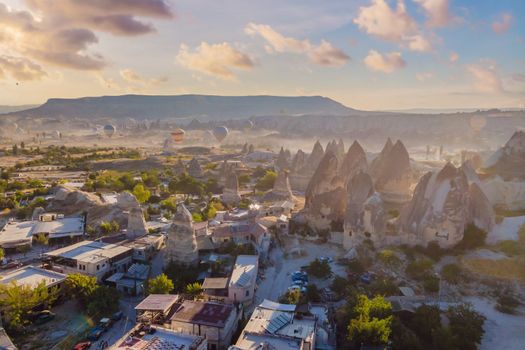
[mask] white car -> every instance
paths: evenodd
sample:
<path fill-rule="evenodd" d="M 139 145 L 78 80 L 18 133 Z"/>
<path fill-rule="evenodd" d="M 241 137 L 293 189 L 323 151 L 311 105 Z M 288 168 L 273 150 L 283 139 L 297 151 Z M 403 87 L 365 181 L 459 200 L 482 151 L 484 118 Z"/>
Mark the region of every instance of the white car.
<path fill-rule="evenodd" d="M 288 288 L 288 290 L 289 292 L 298 290 L 302 293 L 305 293 L 306 292 L 306 288 L 302 286 L 298 285 L 293 285 Z"/>

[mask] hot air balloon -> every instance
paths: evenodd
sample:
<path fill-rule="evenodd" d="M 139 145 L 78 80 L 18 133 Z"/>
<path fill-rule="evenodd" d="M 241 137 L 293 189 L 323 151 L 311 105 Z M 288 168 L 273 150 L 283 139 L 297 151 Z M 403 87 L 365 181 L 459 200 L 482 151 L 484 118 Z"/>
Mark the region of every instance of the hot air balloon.
<path fill-rule="evenodd" d="M 229 133 L 229 130 L 224 126 L 218 126 L 213 129 L 213 134 L 218 141 L 221 142 L 224 140 Z"/>
<path fill-rule="evenodd" d="M 174 142 L 178 143 L 182 142 L 184 138 L 185 132 L 183 129 L 179 128 L 177 128 L 171 133 L 172 139 Z"/>
<path fill-rule="evenodd" d="M 114 135 L 116 131 L 116 127 L 113 125 L 109 124 L 104 126 L 103 130 L 106 136 L 110 137 L 110 138 Z"/>

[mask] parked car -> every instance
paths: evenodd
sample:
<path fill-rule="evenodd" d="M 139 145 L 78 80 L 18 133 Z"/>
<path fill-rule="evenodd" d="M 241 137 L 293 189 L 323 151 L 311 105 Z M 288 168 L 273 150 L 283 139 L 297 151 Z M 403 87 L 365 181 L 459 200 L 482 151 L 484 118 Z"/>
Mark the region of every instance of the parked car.
<path fill-rule="evenodd" d="M 85 350 L 90 348 L 92 344 L 90 341 L 84 341 L 76 344 L 73 348 L 73 350 Z"/>
<path fill-rule="evenodd" d="M 105 331 L 109 329 L 113 325 L 113 321 L 109 318 L 102 318 L 99 322 L 99 323 L 98 327 L 102 328 Z"/>
<path fill-rule="evenodd" d="M 112 320 L 116 322 L 117 321 L 121 320 L 123 318 L 124 314 L 122 311 L 117 311 L 119 312 L 114 313 L 111 318 Z"/>
<path fill-rule="evenodd" d="M 45 310 L 37 312 L 33 315 L 34 319 L 34 324 L 38 325 L 43 324 L 52 320 L 55 316 L 55 314 L 49 310 Z"/>
<path fill-rule="evenodd" d="M 105 330 L 102 328 L 98 326 L 96 326 L 88 333 L 87 338 L 88 340 L 93 341 L 98 341 L 100 337 L 101 337 Z"/>
<path fill-rule="evenodd" d="M 332 263 L 333 262 L 333 258 L 329 257 L 322 256 L 318 259 L 322 262 Z"/>
<path fill-rule="evenodd" d="M 307 282 L 308 282 L 308 274 L 305 272 L 300 271 L 296 271 L 292 273 L 291 278 L 292 276 L 292 281 L 295 281 L 293 282 L 300 280 Z"/>
<path fill-rule="evenodd" d="M 293 285 L 288 288 L 289 293 L 290 292 L 293 291 L 298 290 L 302 293 L 305 293 L 306 292 L 306 288 L 302 286 L 298 285 Z"/>
<path fill-rule="evenodd" d="M 22 267 L 24 265 L 21 262 L 17 261 L 11 261 L 6 264 L 1 266 L 2 271 L 3 270 L 5 270 Z"/>

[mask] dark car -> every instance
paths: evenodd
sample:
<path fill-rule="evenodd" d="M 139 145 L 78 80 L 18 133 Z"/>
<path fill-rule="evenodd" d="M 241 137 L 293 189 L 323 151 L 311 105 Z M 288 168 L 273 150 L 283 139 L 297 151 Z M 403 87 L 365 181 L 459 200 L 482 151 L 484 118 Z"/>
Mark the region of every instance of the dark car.
<path fill-rule="evenodd" d="M 92 344 L 90 341 L 84 341 L 76 344 L 73 348 L 73 350 L 85 350 L 90 348 Z"/>
<path fill-rule="evenodd" d="M 1 266 L 2 271 L 3 270 L 6 270 L 14 268 L 18 268 L 23 266 L 23 264 L 17 261 L 11 261 L 6 264 Z"/>
<path fill-rule="evenodd" d="M 88 340 L 93 341 L 97 341 L 101 337 L 105 330 L 102 328 L 98 326 L 96 327 L 95 327 L 88 333 L 87 338 Z"/>
<path fill-rule="evenodd" d="M 43 310 L 33 315 L 34 319 L 34 324 L 38 325 L 43 324 L 52 320 L 55 316 L 55 314 L 48 310 Z"/>
<path fill-rule="evenodd" d="M 119 312 L 114 313 L 111 318 L 112 320 L 116 322 L 117 321 L 121 320 L 123 318 L 124 314 L 122 311 L 117 311 Z"/>

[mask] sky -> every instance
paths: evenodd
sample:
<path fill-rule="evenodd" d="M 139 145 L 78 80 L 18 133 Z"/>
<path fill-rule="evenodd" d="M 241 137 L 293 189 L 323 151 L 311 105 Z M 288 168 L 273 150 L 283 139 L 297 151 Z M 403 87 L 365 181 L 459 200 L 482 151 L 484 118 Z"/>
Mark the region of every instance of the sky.
<path fill-rule="evenodd" d="M 40 104 L 51 98 L 136 94 L 286 95 L 320 95 L 330 97 L 352 108 L 371 110 L 426 108 L 525 108 L 525 0 L 260 0 L 19 0 L 0 0 L 0 105 Z"/>

